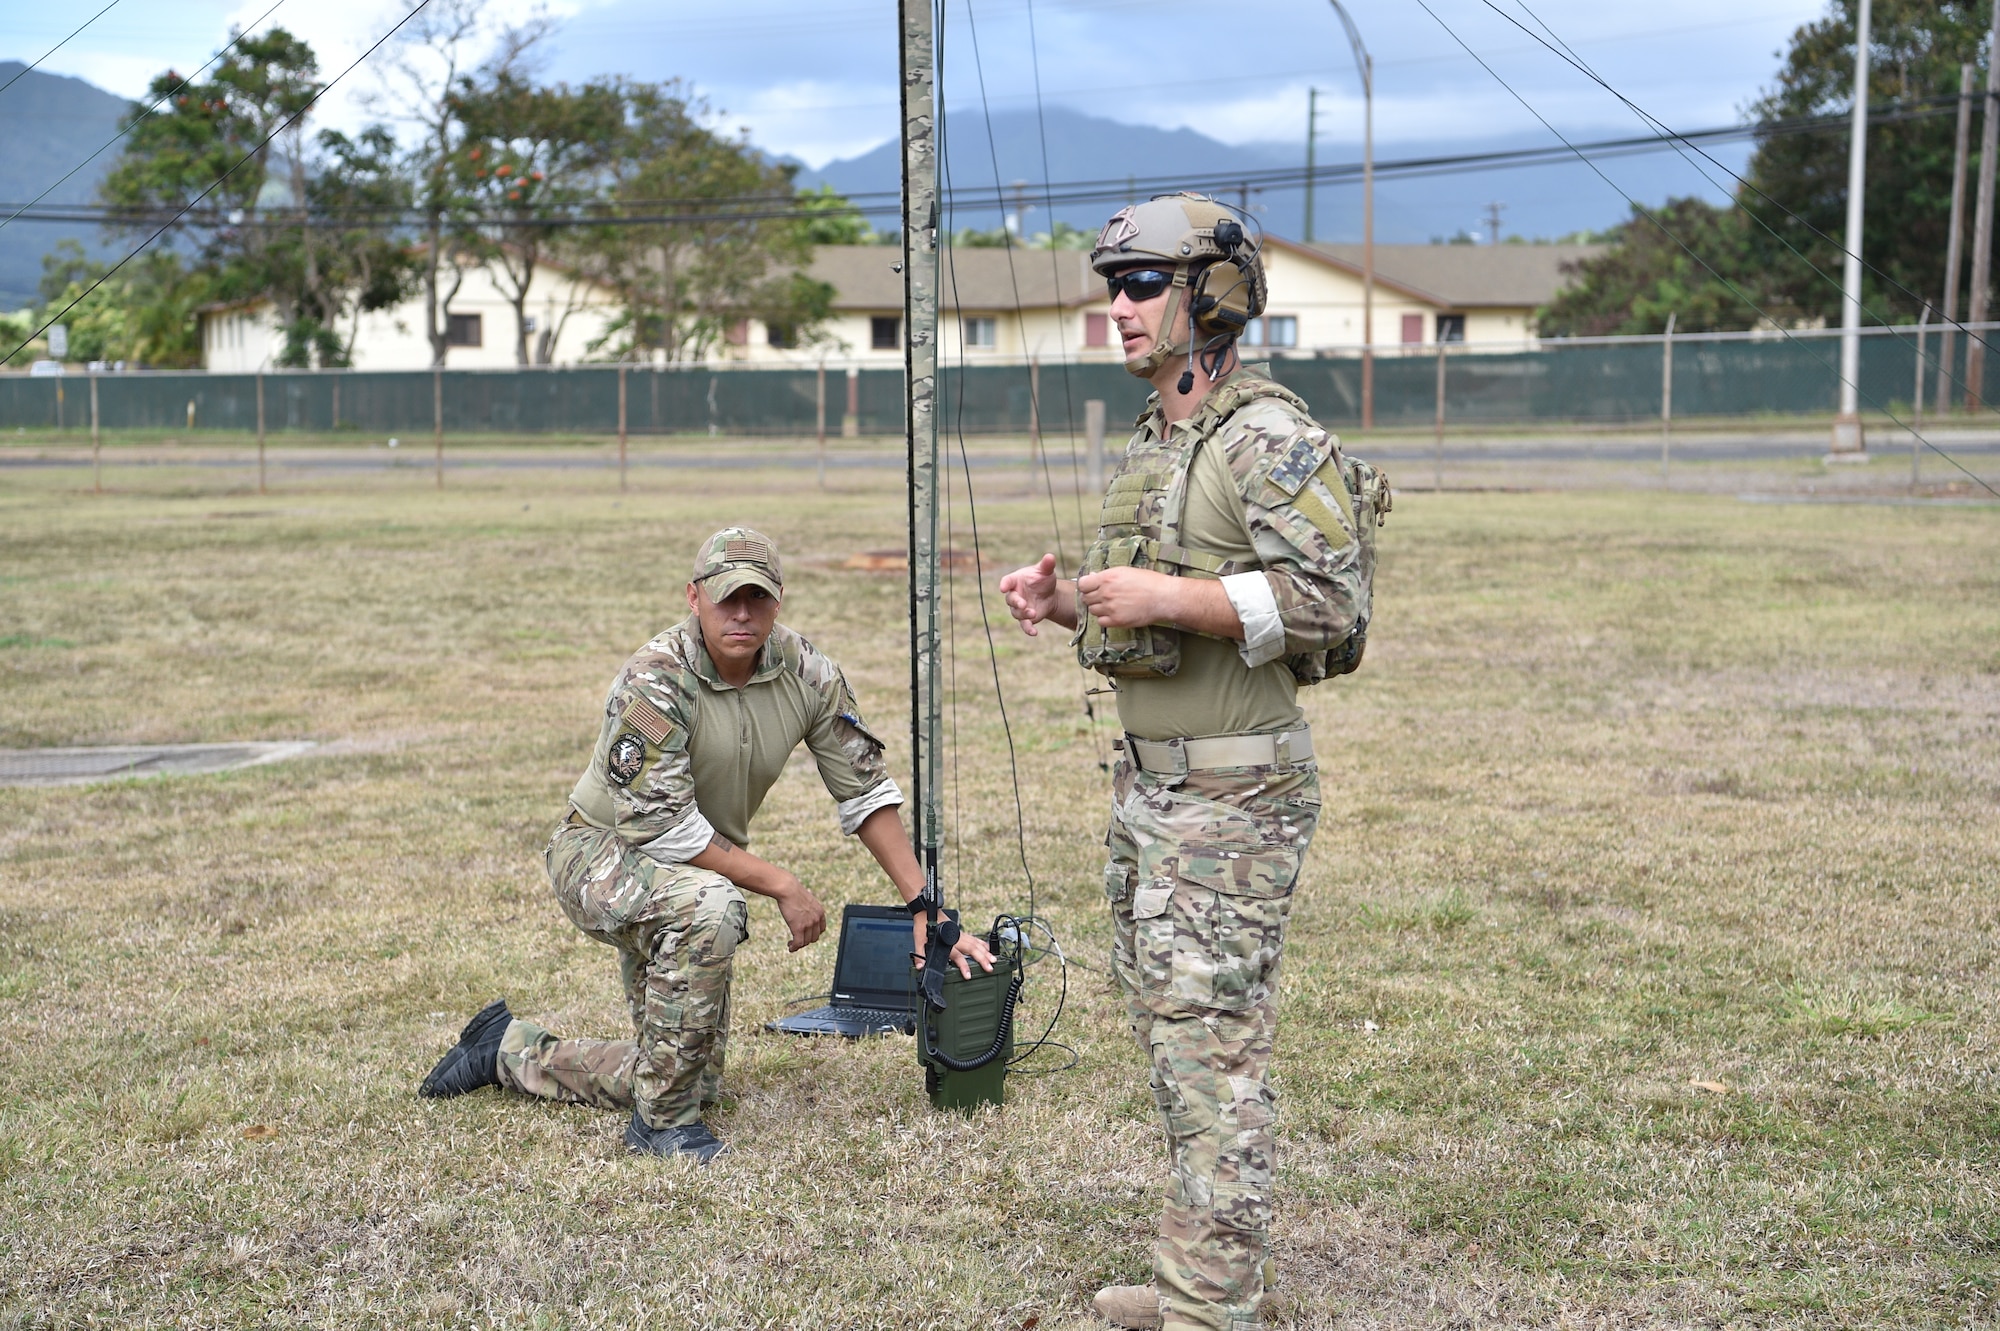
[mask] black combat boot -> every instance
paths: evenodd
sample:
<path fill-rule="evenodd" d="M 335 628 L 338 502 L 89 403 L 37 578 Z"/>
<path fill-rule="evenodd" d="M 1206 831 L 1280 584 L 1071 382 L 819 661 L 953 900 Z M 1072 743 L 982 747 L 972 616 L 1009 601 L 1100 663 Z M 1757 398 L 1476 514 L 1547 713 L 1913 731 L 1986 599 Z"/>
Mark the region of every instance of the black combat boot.
<path fill-rule="evenodd" d="M 647 1125 L 635 1111 L 625 1133 L 625 1142 L 632 1153 L 668 1156 L 679 1154 L 693 1155 L 700 1164 L 706 1164 L 729 1148 L 714 1136 L 703 1123 L 671 1128 L 654 1128 Z"/>
<path fill-rule="evenodd" d="M 446 1098 L 464 1094 L 482 1087 L 498 1084 L 497 1057 L 503 1034 L 513 1018 L 504 999 L 496 999 L 473 1016 L 462 1030 L 458 1043 L 444 1055 L 420 1085 L 419 1095 L 428 1098 Z"/>

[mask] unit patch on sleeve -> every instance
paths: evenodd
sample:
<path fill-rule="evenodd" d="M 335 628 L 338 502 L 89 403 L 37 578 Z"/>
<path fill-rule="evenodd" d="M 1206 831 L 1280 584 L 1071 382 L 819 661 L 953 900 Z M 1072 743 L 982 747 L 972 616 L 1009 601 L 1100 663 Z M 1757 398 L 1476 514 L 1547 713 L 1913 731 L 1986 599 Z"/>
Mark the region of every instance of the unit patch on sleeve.
<path fill-rule="evenodd" d="M 607 761 L 607 769 L 612 780 L 620 786 L 629 786 L 643 769 L 645 760 L 645 742 L 639 734 L 628 731 L 619 735 L 612 745 Z"/>
<path fill-rule="evenodd" d="M 1271 482 L 1287 496 L 1296 496 L 1305 483 L 1318 471 L 1328 452 L 1328 436 L 1316 431 L 1309 431 L 1295 439 L 1273 467 L 1269 475 Z"/>

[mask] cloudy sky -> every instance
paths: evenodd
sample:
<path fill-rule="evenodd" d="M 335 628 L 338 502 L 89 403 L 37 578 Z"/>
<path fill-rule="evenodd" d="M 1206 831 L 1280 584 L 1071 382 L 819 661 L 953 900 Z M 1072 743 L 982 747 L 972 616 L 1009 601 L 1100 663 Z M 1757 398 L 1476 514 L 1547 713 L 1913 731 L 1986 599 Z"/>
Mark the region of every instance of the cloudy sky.
<path fill-rule="evenodd" d="M 1436 20 L 1413 0 L 1348 0 L 1376 62 L 1378 144 L 1480 140 L 1537 129 L 1536 111 L 1567 133 L 1636 132 L 1632 115 L 1502 17 L 1508 13 L 1531 29 L 1538 19 L 1625 94 L 1678 128 L 1729 124 L 1769 80 L 1790 31 L 1827 9 L 1827 0 L 1684 0 L 1671 6 L 1567 0 L 1430 0 Z M 1325 0 L 948 0 L 945 87 L 952 108 L 1030 108 L 1041 99 L 1127 122 L 1191 128 L 1227 142 L 1303 139 L 1308 86 L 1324 90 L 1322 133 L 1335 144 L 1359 140 L 1359 84 L 1341 27 Z M 763 147 L 818 165 L 881 143 L 896 132 L 895 8 L 889 0 L 733 0 L 725 5 L 678 0 L 553 0 L 545 7 L 561 21 L 546 53 L 546 75 L 574 81 L 605 73 L 685 81 Z M 403 0 L 117 0 L 43 66 L 131 96 L 164 67 L 193 68 L 225 41 L 231 25 L 284 24 L 313 42 L 329 75 L 345 67 L 403 12 Z M 102 0 L 67 6 L 0 0 L 0 58 L 35 59 L 104 5 Z M 357 124 L 369 114 L 358 98 L 382 86 L 366 64 L 343 83 L 328 119 Z M 525 13 L 531 0 L 487 0 L 488 14 Z M 1460 47 L 1454 33 L 1522 96 L 1533 113 Z"/>

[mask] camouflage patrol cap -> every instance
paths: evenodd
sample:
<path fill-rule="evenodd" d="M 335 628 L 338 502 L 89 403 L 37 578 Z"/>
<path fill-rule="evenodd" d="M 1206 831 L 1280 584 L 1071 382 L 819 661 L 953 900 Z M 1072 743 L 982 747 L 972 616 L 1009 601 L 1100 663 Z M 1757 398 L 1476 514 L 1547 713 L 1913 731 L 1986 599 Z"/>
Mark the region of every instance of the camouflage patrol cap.
<path fill-rule="evenodd" d="M 692 580 L 703 585 L 711 601 L 722 601 L 744 586 L 758 586 L 774 597 L 781 596 L 783 583 L 776 546 L 769 538 L 749 528 L 731 527 L 716 532 L 703 543 L 697 554 Z"/>

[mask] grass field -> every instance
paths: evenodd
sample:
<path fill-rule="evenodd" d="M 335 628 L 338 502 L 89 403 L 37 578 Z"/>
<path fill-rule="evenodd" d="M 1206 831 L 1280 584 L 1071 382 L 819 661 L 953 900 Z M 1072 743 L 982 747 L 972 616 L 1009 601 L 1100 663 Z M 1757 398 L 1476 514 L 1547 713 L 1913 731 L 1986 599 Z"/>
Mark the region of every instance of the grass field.
<path fill-rule="evenodd" d="M 306 759 L 224 776 L 0 792 L 0 1266 L 0 1326 L 1083 1327 L 1099 1284 L 1142 1278 L 1163 1168 L 1151 1101 L 1106 975 L 1100 852 L 1106 782 L 1065 651 L 996 630 L 1039 903 L 1076 959 L 1059 1034 L 1080 1051 L 1076 1069 L 1010 1079 L 1008 1107 L 965 1118 L 929 1110 L 910 1040 L 804 1044 L 758 1028 L 826 977 L 831 944 L 787 956 L 775 912 L 758 902 L 739 966 L 726 1102 L 713 1124 L 735 1150 L 707 1171 L 625 1155 L 620 1118 L 489 1093 L 429 1104 L 412 1090 L 471 1010 L 491 997 L 579 1035 L 627 1029 L 611 954 L 573 931 L 547 894 L 538 853 L 586 756 L 604 686 L 627 652 L 674 617 L 695 541 L 725 521 L 752 521 L 779 538 L 790 578 L 786 619 L 840 657 L 899 768 L 907 765 L 903 581 L 841 567 L 852 553 L 901 544 L 900 476 L 842 473 L 823 495 L 807 471 L 639 471 L 623 497 L 596 470 L 465 470 L 437 494 L 423 472 L 319 475 L 259 499 L 236 471 L 112 467 L 103 498 L 68 470 L 0 471 L 0 746 L 310 738 Z M 1742 503 L 1728 496 L 1579 492 L 1405 495 L 1385 532 L 1376 629 L 1362 673 L 1309 694 L 1328 798 L 1291 930 L 1276 1073 L 1284 1101 L 1273 1326 L 1951 1326 L 1999 1319 L 2000 510 Z M 953 891 L 974 917 L 1025 906 L 1006 753 L 970 574 L 955 583 Z M 798 871 L 830 906 L 887 895 L 804 763 L 773 791 L 755 848 Z M 1012 496 L 981 506 L 988 578 L 1044 548 L 1050 505 Z M 1025 1025 L 1037 1030 L 1053 1008 L 1053 970 L 1036 970 Z"/>

